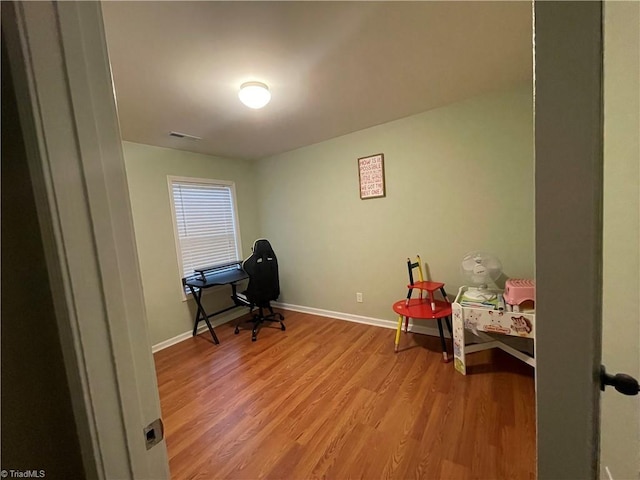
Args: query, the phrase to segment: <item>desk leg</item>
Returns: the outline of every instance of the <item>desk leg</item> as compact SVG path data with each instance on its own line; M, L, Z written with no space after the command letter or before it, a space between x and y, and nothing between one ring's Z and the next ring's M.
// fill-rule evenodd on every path
M213 340L216 345L220 343L217 337L209 320L205 310L201 303L202 289L195 289L190 285L188 285L197 306L196 317L195 315L194 326L192 336L196 336L198 327L199 321L203 320L205 321L210 332Z
M197 332L198 324L200 320L200 301L198 297L198 292L192 286L188 285L188 287L196 303L197 309L196 308L196 313L194 321L194 326L192 334L192 336L196 336Z
M453 314L453 337L454 359L454 369L466 376L465 347L465 334L461 307L457 304L452 304Z

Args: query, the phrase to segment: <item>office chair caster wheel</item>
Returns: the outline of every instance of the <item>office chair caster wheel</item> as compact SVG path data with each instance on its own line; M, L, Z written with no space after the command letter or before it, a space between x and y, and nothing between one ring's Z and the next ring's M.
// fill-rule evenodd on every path
M235 335L239 334L239 329L237 326L234 331L234 334L237 334Z
M286 328L284 324L281 324L281 330L284 331L286 330Z
M254 336L252 336L252 342L258 341L256 340L258 339Z

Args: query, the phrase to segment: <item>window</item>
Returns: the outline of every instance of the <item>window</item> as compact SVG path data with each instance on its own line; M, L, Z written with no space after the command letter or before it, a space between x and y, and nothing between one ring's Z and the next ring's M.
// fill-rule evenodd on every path
M231 182L204 179L168 177L174 224L174 231L181 277L193 275L195 268L241 260L241 253L235 196L235 185Z

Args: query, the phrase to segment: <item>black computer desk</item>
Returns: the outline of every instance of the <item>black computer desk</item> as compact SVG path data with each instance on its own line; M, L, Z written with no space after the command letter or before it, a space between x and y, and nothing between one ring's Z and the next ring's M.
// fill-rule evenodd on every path
M182 282L190 291L197 305L197 309L194 322L193 336L196 336L199 322L204 320L206 323L215 344L219 344L219 341L209 320L213 316L223 313L239 306L246 306L246 304L242 303L237 300L237 283L250 277L241 269L241 262L234 262L196 269L193 276L183 278ZM230 285L232 289L232 298L234 301L234 305L207 315L201 301L202 294L205 289L220 285Z

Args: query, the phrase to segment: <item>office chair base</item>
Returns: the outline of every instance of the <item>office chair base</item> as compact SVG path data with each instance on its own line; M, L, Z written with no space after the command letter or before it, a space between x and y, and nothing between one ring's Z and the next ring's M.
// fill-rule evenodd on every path
M254 326L252 330L252 341L257 341L257 335L261 327L264 322L276 322L280 323L280 329L285 332L286 327L282 321L284 318L281 314L277 313L273 313L262 317L258 315L255 315L253 320Z
M252 341L257 341L257 335L261 327L264 322L278 322L282 331L286 331L286 325L282 322L284 318L282 314L275 312L269 307L268 307L271 313L267 315L263 315L261 309L259 314L254 314L252 319L242 322L238 323L235 328L234 333L239 335L240 327L240 323L244 323L253 322L252 335Z

